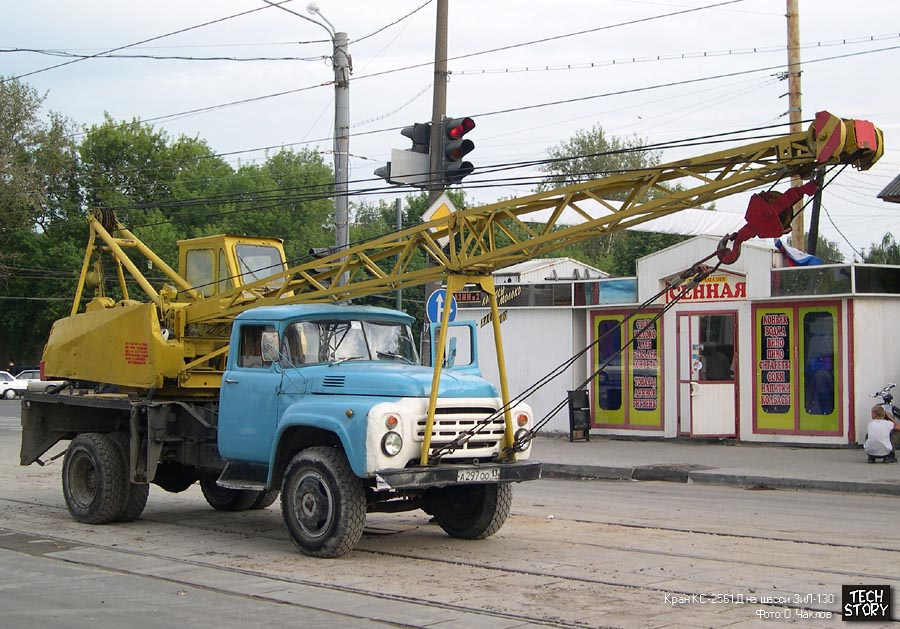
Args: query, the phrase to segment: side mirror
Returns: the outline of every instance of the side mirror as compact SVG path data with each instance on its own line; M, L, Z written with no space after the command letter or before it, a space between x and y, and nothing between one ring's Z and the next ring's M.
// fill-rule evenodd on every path
M272 362L277 362L280 358L280 343L278 333L275 331L267 331L262 332L262 346L261 348L262 360L267 363Z

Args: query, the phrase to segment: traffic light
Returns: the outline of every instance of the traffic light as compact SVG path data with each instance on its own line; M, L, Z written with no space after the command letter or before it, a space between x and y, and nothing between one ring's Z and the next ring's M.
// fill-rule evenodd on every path
M467 176L473 172L474 167L471 162L463 161L463 157L475 149L475 143L462 137L476 126L474 120L469 117L446 119L442 122L441 144L441 164L438 178L446 185L458 184Z
M378 168L373 172L377 176L383 178L389 183L396 184L405 184L420 187L428 187L430 179L430 145L431 123L417 123L402 129L401 134L412 140L413 144L410 149L391 149L391 160L386 166Z
M416 123L413 125L405 127L401 130L401 134L411 139L413 143L411 150L412 152L428 154L430 145L431 133L431 123Z

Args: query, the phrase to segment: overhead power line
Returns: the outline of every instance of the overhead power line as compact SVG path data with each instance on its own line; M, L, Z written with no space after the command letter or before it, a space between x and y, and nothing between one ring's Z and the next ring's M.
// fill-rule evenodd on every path
M214 24L222 22L276 6L292 1L290 0L282 0L274 4L260 7L214 20L181 29L149 38L140 41L106 50L96 54L78 58L54 65L15 76L0 79L0 83L4 83L12 80L16 80L86 60L161 39L205 27Z
M511 74L520 73L577 70L643 63L725 57L779 52L783 53L784 45L751 48L659 54L636 57L562 64L541 64L529 66L471 70L458 70L453 72L453 76L460 76L494 74ZM852 38L846 38L824 42L814 42L798 46L801 50L868 43L900 38L900 33L883 34Z
M99 53L91 55L51 49L15 48L0 49L0 53L32 53L50 56L74 58L79 60L90 59L140 59L163 60L194 61L224 61L247 62L270 61L320 61L329 57L322 55L311 57L279 57L265 56L245 57L223 56L207 56L203 57L195 56L173 55L129 54L109 54Z
M405 20L418 12L431 3L434 0L427 0L427 1L403 16L388 24L366 35L351 41L350 43L354 44L358 43L375 35Z

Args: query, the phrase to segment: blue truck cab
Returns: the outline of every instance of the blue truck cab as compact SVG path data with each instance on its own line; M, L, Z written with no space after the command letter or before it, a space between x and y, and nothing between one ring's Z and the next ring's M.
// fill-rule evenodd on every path
M464 326L457 336L467 344L461 361L447 360L441 372L431 439L431 453L441 454L434 463L420 465L434 370L420 365L409 314L382 308L345 305L305 304L253 308L236 317L220 393L217 437L219 453L226 465L217 483L224 491L281 490L283 516L294 541L305 553L321 556L343 554L360 539L366 511L427 510L452 537L483 538L498 530L509 512L510 482L538 478L541 466L529 461L530 441L514 457L504 456L505 419L498 391L478 373L474 329ZM529 406L518 402L510 411L516 431L528 431L535 423Z

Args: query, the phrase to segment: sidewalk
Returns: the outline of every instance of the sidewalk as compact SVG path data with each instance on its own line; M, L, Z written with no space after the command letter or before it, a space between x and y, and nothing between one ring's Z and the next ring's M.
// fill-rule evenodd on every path
M867 464L865 452L860 448L820 448L722 443L617 439L603 436L591 436L591 441L570 442L567 436L541 435L534 439L531 459L543 462L543 477L558 476L615 480L650 480L733 486L849 492L900 496L900 464Z

